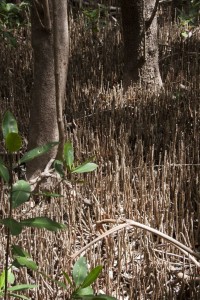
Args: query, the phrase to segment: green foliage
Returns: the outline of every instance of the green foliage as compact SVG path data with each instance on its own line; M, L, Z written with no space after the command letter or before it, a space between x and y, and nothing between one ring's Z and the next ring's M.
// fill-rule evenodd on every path
M198 0L189 0L187 4L188 7L186 8L183 6L182 10L178 9L180 25L181 29L181 34L185 39L191 36L192 35L192 31L197 25L198 27L198 22L200 6L200 1Z
M65 225L56 222L47 217L42 216L38 217L16 220L13 217L13 210L21 208L19 207L29 201L32 195L31 186L28 181L22 180L13 181L12 171L16 165L13 162L12 152L16 152L21 148L22 142L21 137L18 132L17 122L10 111L5 113L2 124L2 130L6 148L10 162L9 169L4 162L0 159L0 175L8 187L9 195L10 208L8 213L9 217L0 219L0 225L3 225L7 230L7 240L9 235L14 236L18 236L22 231L24 227L29 227L48 230L55 232L65 228ZM0 296L7 300L7 296L22 299L29 299L18 292L37 287L35 285L21 284L12 286L15 281L15 277L12 271L13 267L21 268L25 267L34 271L38 272L38 267L29 254L18 245L10 245L10 239L6 241L9 245L6 254L6 265L5 269L0 276ZM73 290L72 299L116 299L105 295L94 296L94 292L91 286L97 279L102 270L102 266L98 266L94 268L89 272L85 257L80 257L74 265L72 273L72 281L67 273L63 272L64 277ZM86 160L84 163L77 166L74 165L74 150L71 142L66 142L64 148L63 161L55 160L54 165L56 171L63 177L68 173L71 174L77 174L94 171L98 166L92 162L93 158ZM17 165L27 162L35 158L40 156L53 148L59 142L51 142L36 148L24 154L22 158L18 161ZM44 192L40 195L47 195L51 197L61 197L57 194ZM66 284L62 282L53 280L56 283L63 288L67 288ZM11 247L12 257L10 268L8 265L8 259ZM41 273L44 277L49 277Z
M28 299L26 300L30 299L22 295L19 295L12 292L15 292L30 289L32 289L36 287L36 285L22 284L19 285L11 286L8 289L10 297L11 296L15 298L13 299ZM5 280L6 274L5 269L0 275L0 297L2 297L4 296L5 284ZM13 285L15 281L15 277L11 269L9 269L7 273L7 278L9 286L10 285Z
M100 29L104 28L107 23L108 11L105 5L99 5L98 8L91 8L85 9L83 10L83 14L85 18L85 25L87 30L92 30L93 34L94 34L100 31Z
M80 165L73 169L72 174L75 173L79 174L82 173L86 173L94 171L97 167L98 166L94 163L88 161L86 162L81 165Z
M6 137L7 137L9 133L18 133L18 126L16 121L13 115L10 111L7 111L4 115L3 121L2 124L2 131L4 139L6 139Z
M50 231L54 231L56 232L57 230L64 229L67 227L63 224L58 223L52 220L47 217L37 217L35 218L31 218L23 220L19 223L22 224L24 226L38 228L42 228L46 229Z
M8 186L10 207L8 215L10 217L0 219L0 225L7 227L7 242L9 246L6 253L6 265L5 269L0 276L0 296L4 295L4 299L7 300L7 294L15 298L28 299L26 296L13 293L37 287L35 285L23 284L11 286L14 282L14 275L8 265L9 248L11 247L10 242L9 235L18 236L22 231L24 227L42 228L51 231L55 231L66 228L63 224L58 223L46 217L38 217L25 219L18 221L13 218L13 210L18 209L21 205L30 200L31 194L31 188L30 183L24 180L19 180L14 183L12 173L15 166L13 162L12 152L16 152L21 148L22 142L20 134L19 136L17 123L11 112L7 111L3 117L2 126L2 130L6 149L9 154L9 169L1 158L0 160L0 175ZM13 261L11 262L11 266L21 267L25 267L33 270L37 270L37 266L28 253L22 249L17 245L12 245L12 251ZM18 161L17 165L31 160L44 154L58 144L58 142L52 142L32 150L27 153Z
M37 264L35 263L27 252L17 245L12 245L11 250L12 248L12 253L14 260L12 263L12 265L18 268L22 267L20 266L25 266L30 269L33 270L37 270Z
M28 1L22 1L21 3L17 4L10 3L9 1L1 0L0 5L0 24L5 26L11 29L22 26L24 25L25 19L24 13L26 12L30 5Z
M62 272L66 280L69 284L73 290L71 297L71 299L85 299L83 300L92 299L96 300L100 299L111 300L116 300L116 298L110 297L106 295L94 295L94 292L91 286L97 279L99 276L102 270L102 266L97 266L94 268L89 272L87 262L85 257L80 257L76 262L73 267L72 274L72 281L69 276L66 272Z
M22 230L22 228L21 224L17 221L10 217L8 218L7 218L0 220L0 224L4 225L5 227L9 228L11 235L16 236L20 234Z
M75 167L74 164L74 151L73 146L71 142L66 142L64 146L64 156L63 154L64 159L63 162L58 160L55 160L54 163L54 167L58 174L62 177L66 176L66 174L67 170L69 174L75 174L88 173L93 171L97 169L97 164L93 163L93 157L87 160L82 164Z
M84 280L88 273L88 268L87 264L86 259L85 257L80 257L79 259L74 265L72 273L74 284L75 282L76 287L79 287Z
M0 3L0 35L4 40L8 41L9 45L16 47L17 45L17 40L15 36L15 32L17 28L23 27L28 25L27 16L27 14L29 10L30 5L29 1L22 1L21 3L17 4L10 3L9 1L1 0Z
M74 153L72 143L68 142L66 142L64 146L64 159L69 170L70 171L71 171L73 166L74 160Z
M38 147L29 151L30 152L25 153L22 158L18 161L18 164L21 164L29 161L46 153L52 149L54 147L60 143L58 142L50 142L46 144Z
M29 199L31 192L31 187L29 183L23 180L18 180L14 185L13 183L12 190L12 204L13 208L17 208L18 207L22 204L29 200Z
M8 151L8 152L12 153L13 152L19 151L22 145L22 141L21 137L18 133L12 132L10 133L6 136L5 143L6 147Z

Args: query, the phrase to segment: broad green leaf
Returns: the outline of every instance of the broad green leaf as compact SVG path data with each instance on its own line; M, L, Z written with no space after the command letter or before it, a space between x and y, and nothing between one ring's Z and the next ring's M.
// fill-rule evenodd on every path
M63 162L59 160L55 160L54 163L54 167L57 173L62 177L65 175L63 167Z
M30 289L37 288L37 285L25 284L21 284L19 285L18 285L11 287L8 288L9 291L19 291L26 290Z
M35 158L40 156L46 153L52 149L54 147L60 143L58 142L50 142L42 146L40 146L36 148L31 150L24 154L24 156L19 160L18 164L24 163L34 159Z
M70 171L71 171L74 161L74 152L73 147L71 142L67 142L66 144L65 142L64 149L64 159L66 163L66 164Z
M13 115L10 111L7 111L4 116L3 119L2 126L2 130L4 138L6 139L7 135L12 132L13 133L18 133L18 128L17 123Z
M65 278L71 287L73 287L74 286L69 276L66 272L63 272L63 274Z
M9 181L9 172L7 168L4 164L2 160L1 159L0 157L0 175L7 184Z
M29 200L29 199L31 192L31 187L29 183L23 180L19 180L13 185L12 194L12 198L13 208L17 208L18 207L22 204Z
M98 277L102 270L102 266L96 266L96 267L92 269L85 279L81 285L81 288L85 288L91 285Z
M88 162L76 167L77 168L73 169L72 173L78 173L76 174L82 173L91 172L95 170L98 166L97 164L90 162Z
M6 218L0 221L0 223L1 223L10 229L11 234L14 235L19 235L21 232L23 228L23 227L20 223L15 220L11 218Z
M79 287L83 282L87 276L88 274L88 269L87 262L85 257L80 257L76 262L73 267L72 276L74 281L76 285L76 287Z
M93 289L92 288L88 286L89 287L84 288L80 288L75 291L75 295L83 296L88 295L93 295L94 293Z
M20 149L22 145L22 141L21 136L17 133L13 132L9 132L11 133L8 133L5 139L5 141L6 149L10 152L15 152L20 150L18 149Z
M12 254L15 260L12 263L12 265L18 268L22 267L20 266L25 266L31 269L36 270L37 268L37 266L35 262L31 259L30 254L17 245L12 245L11 250L12 248ZM24 258L28 260L26 261L20 258Z
M20 266L24 266L30 269L35 271L38 268L36 263L31 259L33 258L21 256L15 256L15 259Z
M43 228L48 230L51 231L55 231L66 228L67 227L63 224L61 224L59 223L54 221L47 217L35 217L37 218L33 218L22 220L20 223L24 226L39 228Z

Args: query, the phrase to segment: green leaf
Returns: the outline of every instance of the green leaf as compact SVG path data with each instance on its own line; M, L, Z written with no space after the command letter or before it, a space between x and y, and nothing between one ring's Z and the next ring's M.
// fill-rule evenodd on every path
M12 198L13 208L17 208L18 207L22 204L29 200L29 199L31 192L31 187L29 183L23 180L19 180L13 185L12 194Z
M75 291L75 295L83 296L88 295L93 295L94 293L92 288L88 286L89 287L84 288L80 288Z
M15 259L14 264L16 260L16 262L21 266L24 266L30 269L35 271L35 269L36 271L38 267L37 264L31 259L33 258L21 256L15 256Z
M0 290L2 290L4 288L5 284L5 270L1 273L0 278Z
M102 266L96 266L96 267L92 269L85 279L81 285L81 288L85 288L91 285L98 277L102 270Z
M46 153L52 149L54 147L60 143L58 142L50 142L42 146L37 147L37 148L31 150L24 154L24 156L19 160L18 164L21 164L29 161Z
M7 184L9 181L9 172L7 168L4 164L2 160L1 159L0 157L0 175Z
M9 291L19 291L26 290L30 289L37 288L37 285L25 284L21 284L19 285L18 285L11 287L8 288Z
M67 142L66 144L65 142L64 149L64 159L66 163L66 164L70 171L71 171L74 161L74 152L73 147L71 142Z
M35 262L31 259L30 254L17 245L12 245L11 250L12 248L12 254L15 260L12 263L12 265L18 268L22 267L20 266L25 266L30 269L35 270L37 269L37 266ZM23 260L23 258L25 259L27 260Z
M54 167L57 173L62 177L65 175L63 167L63 162L58 160L55 160L54 163Z
M21 147L22 145L22 141L21 136L17 133L13 132L9 132L11 133L8 133L6 137L5 142L6 147L9 152L14 152L18 151Z
M10 229L11 234L14 235L19 235L21 232L23 228L23 227L20 223L15 220L11 218L6 218L0 221L0 223L1 223Z
M73 287L74 286L69 276L66 272L63 272L63 274L65 278L71 287Z
M72 276L74 281L76 285L76 287L79 287L83 282L87 276L88 274L88 269L87 262L85 257L80 257L76 262L73 267Z
M7 135L12 132L13 133L18 133L18 128L17 123L13 115L10 111L7 111L4 116L3 119L2 126L2 130L4 138L6 139Z
M15 280L15 277L11 270L12 269L8 269L8 284L12 284L10 285L14 284Z
M50 231L55 231L66 228L67 227L63 224L58 223L54 221L47 217L35 217L37 218L33 218L22 220L20 223L24 226L39 228L44 228Z
M11 270L12 269L8 269L7 275L8 277L7 276L8 282L9 284L13 284L15 280L15 277ZM3 290L5 287L5 270L1 273L0 278L0 290Z
M188 32L182 32L181 35L182 37L187 38L188 38L188 34L189 36Z
M76 174L82 173L91 172L95 170L98 166L97 164L90 162L88 162L76 167L72 172L73 173L78 173Z

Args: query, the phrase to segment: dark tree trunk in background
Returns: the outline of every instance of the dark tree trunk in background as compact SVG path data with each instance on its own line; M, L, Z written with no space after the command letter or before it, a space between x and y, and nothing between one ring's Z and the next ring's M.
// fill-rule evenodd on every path
M141 86L143 88L154 90L158 90L162 86L162 82L159 69L158 52L157 29L157 21L156 16L154 16L156 0L121 0L122 21L124 44L124 67L123 84L125 89L127 89L129 85L134 84Z
M52 0L42 0L38 1L33 1L31 16L32 28L32 40L34 67L34 75L32 93L32 100L30 110L30 119L28 145L29 150L52 141L59 141L57 118L55 84L54 63L53 32L52 26L53 14L53 10ZM68 37L67 0L60 0L57 2L59 13L59 22L58 26L60 27L59 46L60 63L59 67L63 69L59 72L62 80L60 91L62 98L65 92L66 78L68 59L68 45L69 47ZM27 167L27 177L30 178L43 171L45 167L51 158L55 157L56 153L56 148L54 150L30 162Z

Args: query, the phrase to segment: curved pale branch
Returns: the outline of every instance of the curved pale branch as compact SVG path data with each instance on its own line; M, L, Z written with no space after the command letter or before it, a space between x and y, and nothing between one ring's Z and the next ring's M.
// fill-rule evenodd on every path
M125 221L121 221L119 222L123 224L120 224L109 230L105 232L96 238L91 242L77 252L73 255L72 254L71 258L74 259L78 256L84 251L94 244L107 236L123 229L131 226L139 228L150 232L157 235L166 240L172 244L177 248L185 255L199 268L200 268L200 263L193 257L195 257L200 260L200 255L189 248L175 239L161 232L160 231L138 222L136 222L132 220L126 219ZM105 220L97 221L97 224L110 223L119 223L117 220L111 219L103 219Z

